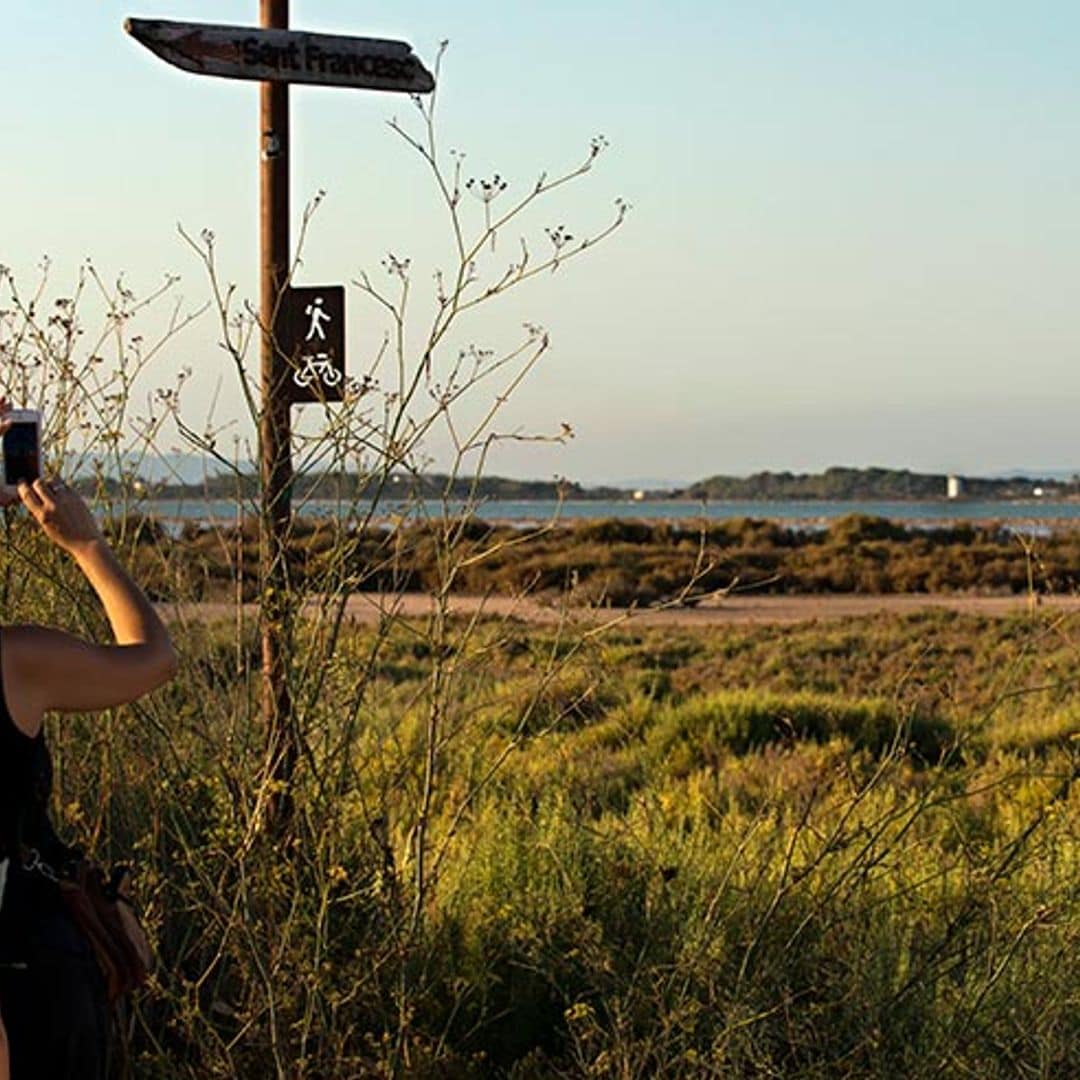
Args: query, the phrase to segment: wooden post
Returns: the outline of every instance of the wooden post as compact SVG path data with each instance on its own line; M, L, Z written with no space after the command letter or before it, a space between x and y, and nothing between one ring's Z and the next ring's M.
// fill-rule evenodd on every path
M281 302L290 269L290 168L289 85L283 81L260 83L260 234L262 347L261 354L261 498L260 565L262 633L262 702L272 779L279 785L271 802L271 820L280 827L292 813L291 785L297 758L297 737L294 729L288 678L293 629L294 604L290 586L287 549L291 520L292 469L290 407L287 384L289 369L279 344ZM260 26L272 29L288 29L289 0L260 0Z

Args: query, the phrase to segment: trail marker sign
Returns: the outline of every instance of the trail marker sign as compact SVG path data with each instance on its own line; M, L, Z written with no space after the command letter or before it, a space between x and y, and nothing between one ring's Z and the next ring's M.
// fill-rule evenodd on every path
M289 682L296 604L294 584L289 577L293 474L290 407L292 402L342 400L345 380L345 311L343 287L289 288L293 259L290 243L290 140L289 83L300 83L421 94L434 90L434 79L405 42L302 32L290 29L289 0L259 0L259 28L131 18L123 24L128 34L170 64L195 74L259 81L260 275L261 380L259 427L260 459L260 615L262 627L262 708L269 735L268 749L272 778L281 785L269 805L272 818L284 822L290 817L292 776L301 755Z
M434 88L434 80L406 42L275 29L128 18L124 25L126 32L169 64L196 74L268 82L300 83L426 94Z
M290 287L284 292L278 333L280 350L288 360L291 371L288 381L289 397L293 403L342 401L345 383L345 289L341 285L317 287Z

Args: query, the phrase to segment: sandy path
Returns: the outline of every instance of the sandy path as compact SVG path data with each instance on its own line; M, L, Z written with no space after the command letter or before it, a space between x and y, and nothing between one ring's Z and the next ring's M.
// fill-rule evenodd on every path
M709 626L716 625L776 624L886 613L906 614L929 609L941 609L985 616L1003 616L1032 610L1031 600L1026 596L991 597L938 594L912 594L873 596L847 595L799 595L781 596L740 594L692 608L638 609L629 614L634 622L641 625ZM564 616L558 608L533 600L498 597L454 596L451 601L451 612L469 616L479 611L493 617L512 617L528 623L553 624ZM397 597L363 592L348 598L347 616L360 624L375 624L383 613L393 612L419 618L431 612L431 599L425 594L407 594ZM225 603L208 602L194 604L162 605L162 613L187 619L234 619L236 607ZM1039 600L1039 609L1066 612L1080 611L1080 596L1064 596ZM575 611L578 618L584 615L598 622L628 614L626 609L611 608L589 612ZM254 616L257 606L245 604L245 615Z

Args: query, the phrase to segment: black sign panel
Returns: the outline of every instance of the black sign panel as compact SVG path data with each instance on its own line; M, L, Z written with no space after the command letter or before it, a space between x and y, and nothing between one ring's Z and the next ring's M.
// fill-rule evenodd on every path
M278 342L291 368L288 383L290 402L342 401L345 384L345 290L342 285L288 288L283 298Z

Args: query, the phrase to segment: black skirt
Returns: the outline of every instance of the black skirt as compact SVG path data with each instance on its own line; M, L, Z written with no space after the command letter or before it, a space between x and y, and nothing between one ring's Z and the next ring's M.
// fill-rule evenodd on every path
M0 923L0 1012L8 1035L12 1077L39 1080L105 1080L109 1023L105 982L88 943L71 919L53 883L17 870L9 876Z

